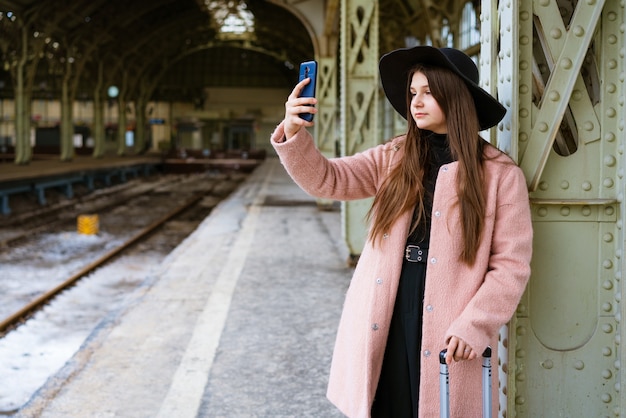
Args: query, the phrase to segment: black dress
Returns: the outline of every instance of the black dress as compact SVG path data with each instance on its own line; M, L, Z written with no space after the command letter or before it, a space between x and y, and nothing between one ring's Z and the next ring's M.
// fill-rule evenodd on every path
M417 417L420 371L420 352L422 328L422 316L426 271L426 262L409 262L404 257L394 309L389 332L380 378L371 412L372 418L402 418ZM453 161L449 148L446 135L442 135L430 133L427 137L429 141L428 168L425 175L426 192L424 203L427 216L407 239L407 245L418 245L422 248L429 248L432 201L437 175L441 166Z

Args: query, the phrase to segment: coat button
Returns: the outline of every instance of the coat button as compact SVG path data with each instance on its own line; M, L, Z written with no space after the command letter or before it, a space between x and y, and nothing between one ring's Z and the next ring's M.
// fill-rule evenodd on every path
M379 327L377 323L375 323L372 325L372 329L375 331L379 329Z
M390 234L387 233L383 234L383 239L388 239L389 235Z
M441 212L439 211L435 211L435 214L434 212L435 217L439 217L441 216Z
M434 257L430 259L431 264L435 264L437 261L438 260Z
M445 166L440 169L444 172L447 172L448 171L448 167L446 166Z
M381 284L383 283L383 279L381 278L377 278L376 281L376 283L380 285Z
M429 357L431 354L431 353L429 350L425 350L423 354L424 354L425 357Z
M431 305L427 305L426 307L426 311L428 312L432 312L433 310L433 306Z

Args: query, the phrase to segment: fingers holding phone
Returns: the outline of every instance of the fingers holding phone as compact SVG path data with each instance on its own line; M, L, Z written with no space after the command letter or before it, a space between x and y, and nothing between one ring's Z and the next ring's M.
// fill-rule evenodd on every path
M316 92L317 66L317 61L308 61L300 64L299 75L299 83L308 78L310 80L309 83L303 85L298 97L307 98L315 98ZM313 122L314 112L306 111L300 114L301 118L309 122ZM312 107L312 104L308 105Z
M298 82L289 96L287 101L285 104L287 116L295 116L307 122L311 122L313 118L313 113L317 112L314 106L318 103L316 97L303 96L302 91L311 83L311 79L307 78Z
M301 127L308 127L313 126L313 117L317 110L314 106L318 103L315 97L317 70L317 63L313 61L301 63L300 69L299 80L285 104L285 112L284 131L287 139L293 136L299 131Z

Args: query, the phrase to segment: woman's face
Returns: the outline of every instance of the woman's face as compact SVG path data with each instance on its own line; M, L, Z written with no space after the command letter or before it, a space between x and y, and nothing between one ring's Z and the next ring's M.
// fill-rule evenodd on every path
M425 130L429 130L435 133L442 134L447 133L446 116L435 99L430 92L428 81L425 75L420 72L415 72L412 77L410 87L411 100L410 107L412 116L418 128Z

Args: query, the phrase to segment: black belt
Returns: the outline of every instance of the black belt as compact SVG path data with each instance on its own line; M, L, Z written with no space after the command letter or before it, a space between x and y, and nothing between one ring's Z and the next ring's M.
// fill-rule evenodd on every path
M427 262L428 252L428 248L424 248L417 245L407 245L405 249L405 259L410 262L414 262L425 263Z

